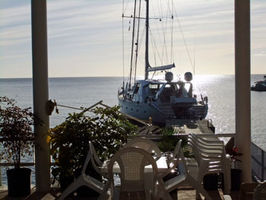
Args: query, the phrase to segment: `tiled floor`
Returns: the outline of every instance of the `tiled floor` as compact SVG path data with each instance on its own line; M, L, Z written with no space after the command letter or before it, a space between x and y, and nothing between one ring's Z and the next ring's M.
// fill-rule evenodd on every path
M0 200L55 200L56 198L56 193L53 189L51 192L52 193L44 194L33 192L33 194L27 197L23 198L12 198L7 196L7 192L6 190L2 190L1 192L0 190ZM195 190L187 188L188 189L183 189L179 190L177 194L178 200L191 200L196 199L195 197L196 193ZM223 193L220 191L211 191L209 193L214 200L223 200L221 193ZM238 193L239 192L235 192L231 194L232 199L235 200L239 200ZM87 199L89 198L85 198L83 199Z

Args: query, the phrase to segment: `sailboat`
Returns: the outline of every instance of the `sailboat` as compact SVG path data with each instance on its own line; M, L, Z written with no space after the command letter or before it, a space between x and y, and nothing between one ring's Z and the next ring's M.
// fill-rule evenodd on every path
M255 85L252 85L251 88L252 91L266 91L266 76L264 76L264 80L258 81L255 82Z
M170 70L175 67L174 63L165 65L152 67L149 61L149 6L149 0L146 0L146 5L145 30L145 75L143 80L132 80L132 64L130 67L130 72L129 81L125 84L123 81L123 85L118 92L118 99L121 112L139 119L149 121L157 125L165 125L167 120L200 120L206 117L208 110L208 98L201 95L201 99L197 101L197 95L193 94L192 73L187 71L184 75L184 80L173 81L174 74ZM136 0L135 0L134 9L134 15L128 17L134 18L133 19L133 24L132 43L131 56L134 52L132 47L138 45L138 41L136 42L135 26L137 26L136 20L143 19L141 16L136 14ZM163 80L151 78L149 74L156 72L165 72L165 79ZM127 17L123 13L122 17ZM137 48L134 53L138 53Z

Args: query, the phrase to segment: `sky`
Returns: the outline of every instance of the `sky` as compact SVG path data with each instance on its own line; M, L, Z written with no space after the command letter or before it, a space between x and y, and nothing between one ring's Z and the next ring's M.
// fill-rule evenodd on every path
M47 0L48 55L48 67L49 77L75 77L98 76L119 76L128 75L130 44L130 34L128 30L132 28L132 20L128 19L124 20L124 30L122 26L121 14L123 9L125 14L130 15L134 12L130 7L132 0L124 0L124 10L122 0ZM168 62L175 62L176 66L175 73L181 73L195 69L195 74L234 74L234 0L174 0L173 45L173 54ZM0 78L19 78L32 77L31 32L31 0L0 0ZM251 73L256 74L266 74L266 0L251 0ZM160 43L156 46L152 42L161 40L156 38L160 28L155 26L151 28L154 37L151 42L161 53L166 55L167 51L162 47ZM150 62L154 65L160 57L151 47L150 54ZM124 69L123 71L122 30L125 34ZM143 62L140 61L137 73L140 77L144 75ZM151 15L157 17L160 11L151 5ZM166 2L171 4L172 0L156 1L161 2ZM144 60L140 55L139 60ZM169 36L170 32L164 35Z

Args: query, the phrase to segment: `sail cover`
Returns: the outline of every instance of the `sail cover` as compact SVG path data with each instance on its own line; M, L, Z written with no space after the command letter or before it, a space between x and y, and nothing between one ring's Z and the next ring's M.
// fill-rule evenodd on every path
M165 65L156 67L152 67L148 68L148 72L157 71L162 71L174 68L175 66L174 62L173 64Z

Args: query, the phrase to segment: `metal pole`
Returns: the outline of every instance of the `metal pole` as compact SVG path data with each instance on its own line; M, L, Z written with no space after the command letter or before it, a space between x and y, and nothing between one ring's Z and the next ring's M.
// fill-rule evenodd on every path
M148 79L148 69L150 65L149 64L149 0L146 0L146 23L145 21L146 25L146 34L145 49L145 80Z
M2 167L0 165L0 186L2 186Z
M266 180L264 178L264 167L265 169L264 162L264 152L261 148L262 155L261 160L261 181L262 181Z
M241 160L242 177L242 181L247 182L251 182L251 124L250 83L250 0L235 0L235 96L236 118L236 145L243 154L239 159Z
M34 114L40 118L41 123L39 123L34 126L34 130L36 135L35 142L35 149L36 171L36 190L39 192L48 192L50 189L50 167L49 146L46 141L49 127L49 117L47 111L46 106L48 99L48 70L47 47L47 30L46 7L46 0L31 0L32 18L32 53L33 75L33 106Z
M136 5L137 1L135 0L134 4L134 8L133 23L133 27L132 34L131 53L130 66L130 70L129 85L129 89L131 89L132 72L133 64L134 51L135 47L135 29L136 13Z

